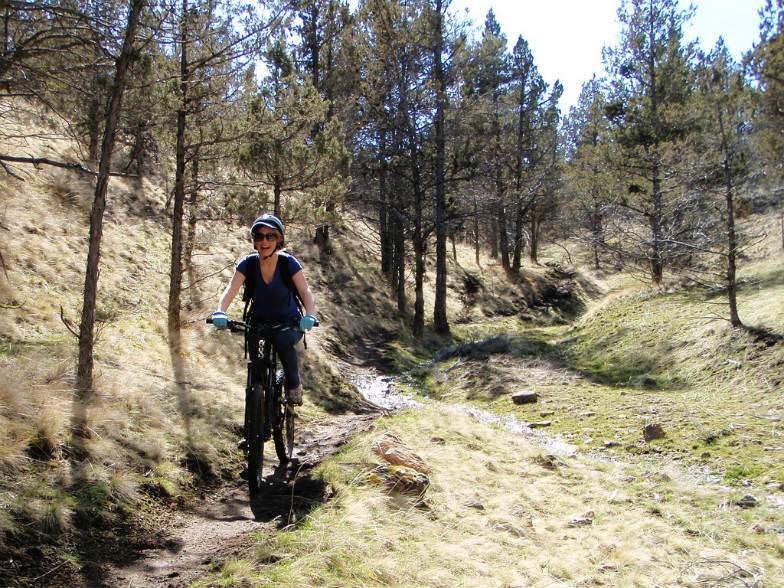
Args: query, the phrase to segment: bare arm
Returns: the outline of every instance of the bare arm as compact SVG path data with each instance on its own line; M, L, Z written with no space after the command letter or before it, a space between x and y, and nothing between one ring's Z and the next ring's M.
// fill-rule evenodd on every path
M315 305L314 298L302 270L301 270L292 276L292 280L300 295L306 314L315 315Z
M240 272L235 270L233 277L221 296L218 303L217 311L226 312L245 280L245 275Z

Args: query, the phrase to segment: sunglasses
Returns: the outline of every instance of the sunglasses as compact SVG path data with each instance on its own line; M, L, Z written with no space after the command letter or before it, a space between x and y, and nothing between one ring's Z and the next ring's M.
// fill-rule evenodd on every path
M263 233L257 232L254 236L254 241L259 241L268 240L270 241L277 240L277 235L275 232L271 232Z

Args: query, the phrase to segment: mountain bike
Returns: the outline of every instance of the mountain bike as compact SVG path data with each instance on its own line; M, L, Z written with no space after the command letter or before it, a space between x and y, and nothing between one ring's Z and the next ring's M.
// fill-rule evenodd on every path
M283 370L277 368L277 353L272 342L274 336L277 332L287 329L297 329L294 325L281 323L265 323L253 325L238 321L229 320L227 325L230 332L244 332L246 357L248 357L244 423L245 444L243 448L247 457L249 490L251 495L257 494L263 485L263 465L264 443L272 437L277 455L281 465L291 461L294 446L295 414L294 407L285 399L283 380ZM251 353L248 347L258 340L258 353ZM212 324L212 319L208 317L207 322Z

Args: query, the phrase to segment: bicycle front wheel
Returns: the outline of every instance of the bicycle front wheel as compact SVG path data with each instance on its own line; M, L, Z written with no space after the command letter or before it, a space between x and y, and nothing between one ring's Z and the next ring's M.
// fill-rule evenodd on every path
M264 441L263 428L265 408L263 385L257 384L253 388L248 398L246 410L248 425L247 437L248 447L248 476L249 490L251 495L258 493L263 484L263 449Z
M289 462L293 456L294 438L294 428L295 414L292 406L284 402L283 379L283 374L279 373L276 378L274 395L275 401L275 406L273 412L274 417L273 436L277 455L281 464Z

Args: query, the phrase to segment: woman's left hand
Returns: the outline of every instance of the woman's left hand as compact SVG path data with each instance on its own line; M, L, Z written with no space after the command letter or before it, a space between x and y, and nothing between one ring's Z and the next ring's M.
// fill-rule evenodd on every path
M301 317L299 325L300 330L304 331L308 331L318 322L316 317L311 314L306 314L305 316Z

